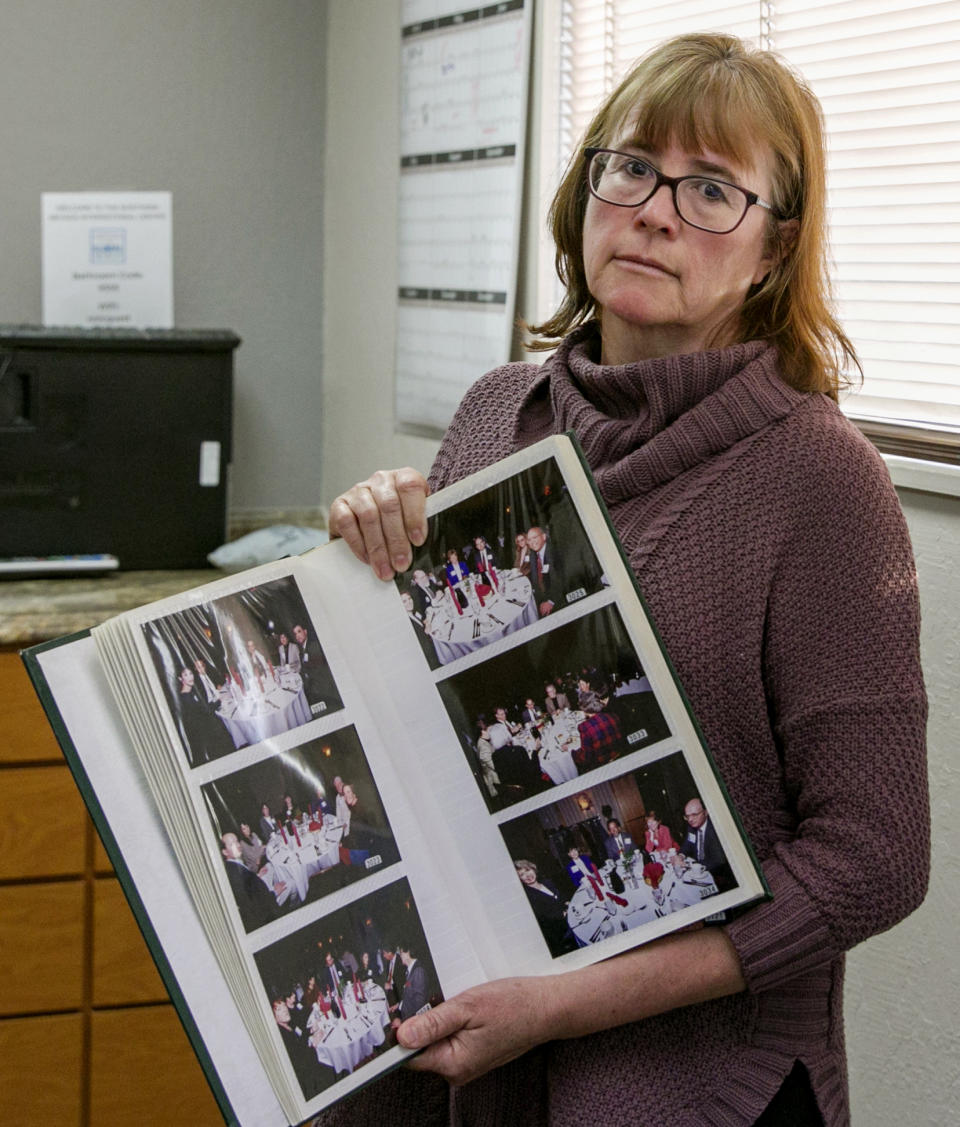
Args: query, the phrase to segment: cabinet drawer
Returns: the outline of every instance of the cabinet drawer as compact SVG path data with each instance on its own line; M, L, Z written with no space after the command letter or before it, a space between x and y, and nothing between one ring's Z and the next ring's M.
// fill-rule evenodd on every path
M0 887L0 980L0 1014L25 1014L79 1008L82 1002L84 904L85 887L82 880L30 885Z
M222 1127L223 1119L172 1005L121 1010L97 1011L92 1014L90 1077L91 1088L90 1123L100 1127L169 1127L173 1124L188 1124L192 1127Z
M80 1013L45 1017L11 1019L0 1022L0 1123L15 1125L55 1124L59 1127L79 1127L81 1121L82 1019Z
M81 797L66 765L0 769L0 879L82 874L84 868L87 826L87 817Z

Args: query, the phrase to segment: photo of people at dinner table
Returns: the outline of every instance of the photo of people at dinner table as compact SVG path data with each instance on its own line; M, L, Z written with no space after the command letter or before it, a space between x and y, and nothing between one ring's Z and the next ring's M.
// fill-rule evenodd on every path
M735 883L711 817L681 751L643 767L597 784L500 826L516 873L551 954L556 957L646 925L674 912L682 911L733 887Z
M201 789L244 929L249 932L308 903L314 902L398 861L400 856L378 791L355 729L350 726L208 783Z
M532 624L603 587L602 572L555 461L550 459L522 472L430 518L426 543L415 551L410 569L395 578L401 599L430 668L435 669Z
M144 634L190 766L196 767L299 726L344 707L295 578L287 576L143 624Z
M307 1101L339 1080L367 1066L396 1044L396 1027L407 1018L439 1004L443 999L410 885L405 878L368 895L256 953L255 958L282 1040Z
M615 606L608 606L442 681L437 686L483 798L492 813L570 780L669 736L669 728Z

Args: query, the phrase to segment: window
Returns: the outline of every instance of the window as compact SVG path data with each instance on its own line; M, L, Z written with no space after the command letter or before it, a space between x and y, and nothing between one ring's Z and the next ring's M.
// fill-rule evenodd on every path
M557 36L558 48L544 53L542 112L555 115L546 132L557 138L555 160L540 158L556 180L594 110L635 58L666 37L692 31L728 31L776 51L803 74L824 105L829 149L829 212L837 310L864 366L864 384L844 399L844 408L885 451L960 463L960 63L960 0L923 3L906 0L747 0L729 3L680 0L639 4L634 0L561 0L557 22L545 34ZM542 296L541 307L552 306L555 290ZM548 199L553 183L540 193Z

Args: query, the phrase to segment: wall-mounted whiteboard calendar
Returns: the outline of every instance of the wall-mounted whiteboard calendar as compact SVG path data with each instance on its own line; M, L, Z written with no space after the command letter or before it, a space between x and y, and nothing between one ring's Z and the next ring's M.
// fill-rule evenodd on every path
M467 387L486 370L508 361L514 326L532 0L509 0L466 10L450 10L450 0L404 0L402 37L398 303L395 357L397 428L431 434L444 430Z

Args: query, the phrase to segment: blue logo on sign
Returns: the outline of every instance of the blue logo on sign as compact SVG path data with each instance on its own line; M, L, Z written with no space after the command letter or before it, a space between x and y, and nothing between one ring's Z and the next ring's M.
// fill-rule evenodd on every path
M90 228L90 264L95 265L122 265L126 263L126 230L122 228Z

